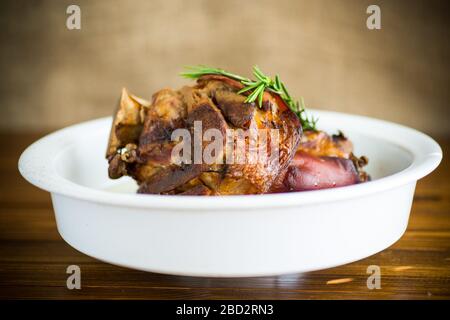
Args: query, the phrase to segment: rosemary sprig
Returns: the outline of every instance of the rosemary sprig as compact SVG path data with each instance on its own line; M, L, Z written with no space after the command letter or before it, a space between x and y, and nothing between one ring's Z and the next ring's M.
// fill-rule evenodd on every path
M244 102L251 103L256 101L259 107L261 107L263 98L264 91L270 91L278 94L293 112L297 115L300 120L304 130L316 130L317 119L307 116L305 109L303 97L300 98L300 102L292 98L283 82L282 82L277 74L274 79L267 76L256 66L253 67L253 74L257 80L254 80L237 75L218 68L213 68L201 65L198 66L186 66L186 71L181 73L182 76L192 79L196 79L204 75L211 75L209 74L222 75L231 78L240 82L244 85L244 88L237 92L240 94L248 92L248 96Z

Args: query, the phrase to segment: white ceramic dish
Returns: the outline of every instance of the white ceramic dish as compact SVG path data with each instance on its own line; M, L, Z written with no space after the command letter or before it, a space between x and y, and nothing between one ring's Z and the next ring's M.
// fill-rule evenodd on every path
M181 275L230 277L271 275L309 271L332 267L361 259L384 249L398 240L407 227L416 181L434 170L442 159L442 152L438 144L428 136L410 128L387 122L363 117L331 112L316 111L312 113L320 118L320 128L330 132L342 128L354 143L356 154L368 156L370 162L367 169L374 180L368 183L326 190L268 195L211 197L142 195L135 194L136 186L132 179L110 180L107 175L107 163L104 156L112 118L105 118L74 125L44 137L27 148L19 160L19 171L29 182L51 193L58 229L61 235L71 246L88 255L113 264L148 271Z

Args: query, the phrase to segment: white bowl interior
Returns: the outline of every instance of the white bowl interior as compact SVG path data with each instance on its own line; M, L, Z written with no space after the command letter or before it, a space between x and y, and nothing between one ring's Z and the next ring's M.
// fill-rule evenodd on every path
M55 159L55 166L57 173L66 179L76 184L91 188L116 192L134 193L137 189L137 185L134 180L128 177L123 177L117 180L113 180L109 179L107 173L108 165L105 156L107 141L109 134L109 127L102 130L98 130L83 137L79 137L77 143L68 146L59 152ZM351 139L354 145L355 154L359 156L364 155L368 157L369 163L366 169L370 174L373 180L388 176L401 171L410 166L413 160L412 154L407 150L394 143L382 138L362 133L353 129L345 130L344 127L329 125L326 117L320 120L320 128L330 133L335 133L339 129L343 130L346 135Z
M316 191L298 192L267 195L257 197L241 196L217 197L183 197L182 201L173 199L179 196L170 197L155 195L136 195L136 183L131 179L126 177L116 180L108 179L107 162L105 158L106 147L112 120L111 118L98 119L63 129L41 139L30 146L22 155L19 161L19 170L28 181L47 191L77 198L110 204L141 207L155 206L169 208L208 210L212 208L259 208L268 206L285 207L300 204L320 203L359 197L390 189L416 181L434 170L442 158L442 151L437 143L429 137L413 129L380 120L340 113L310 110L311 114L319 117L319 128L333 134L340 129L353 141L356 155L366 155L369 159L369 164L366 169L372 177L373 181L357 185Z

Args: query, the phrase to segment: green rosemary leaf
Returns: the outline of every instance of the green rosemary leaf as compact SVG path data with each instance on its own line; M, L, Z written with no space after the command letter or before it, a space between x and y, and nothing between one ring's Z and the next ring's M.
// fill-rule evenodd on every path
M295 107L295 111L298 113L302 113L301 112L300 106L298 101L294 103Z
M258 86L259 86L259 83L255 83L255 84L250 85L246 87L245 87L237 92L239 94L241 94L250 90L252 90Z
M284 84L285 83L280 82L281 88L281 90L286 100L290 101L293 99L291 99L289 94Z
M264 85L260 85L247 97L246 102L254 102L257 98L260 93L263 93L264 89Z
M275 78L275 82L274 87L277 91L281 91L281 83L278 75L276 75Z
M204 75L213 74L222 75L241 81L251 81L250 79L234 74L228 72L222 69L217 68L213 68L202 65L197 65L199 66L185 66L186 72L182 72L181 74L183 77L190 78L198 78Z
M301 109L299 110L304 111L305 109L305 105L303 96L301 96L300 99L300 103Z
M222 75L238 81L245 87L237 92L240 94L250 92L245 101L246 102L254 102L257 100L259 107L261 107L264 93L264 91L269 91L278 94L290 109L296 114L300 121L304 130L316 130L316 124L318 120L312 117L310 119L306 114L304 101L303 97L300 98L300 102L293 99L290 95L285 85L280 79L277 74L274 79L267 76L255 65L253 68L253 74L256 78L256 81L226 71L222 69L209 67L202 65L196 66L185 66L186 71L181 73L182 76L191 79L197 79L205 75Z
M259 66L254 66L253 69L253 73L257 79L261 81L262 82L267 82L267 78L268 79L262 72L258 67Z
M262 105L264 93L264 86L263 89L259 95L258 98L258 104L261 109L262 107Z
M251 85L257 84L257 82L249 80L250 81L241 81L242 84L248 86L253 86Z

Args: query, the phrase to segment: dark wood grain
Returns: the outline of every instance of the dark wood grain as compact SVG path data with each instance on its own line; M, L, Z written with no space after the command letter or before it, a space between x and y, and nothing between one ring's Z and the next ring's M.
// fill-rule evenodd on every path
M57 231L49 194L34 187L21 178L17 169L18 155L32 142L43 134L0 134L0 160L0 298L39 299L335 299L450 299L450 167L445 156L450 150L450 139L439 140L444 150L444 160L435 172L418 183L408 230L400 240L388 249L363 260L340 267L314 272L271 277L232 279L220 279L170 276L131 270L100 262L77 251L63 241ZM82 271L82 290L67 290L66 285L66 267L72 264L79 265ZM367 276L366 269L371 264L380 265L382 274L380 290L369 290L366 285Z

